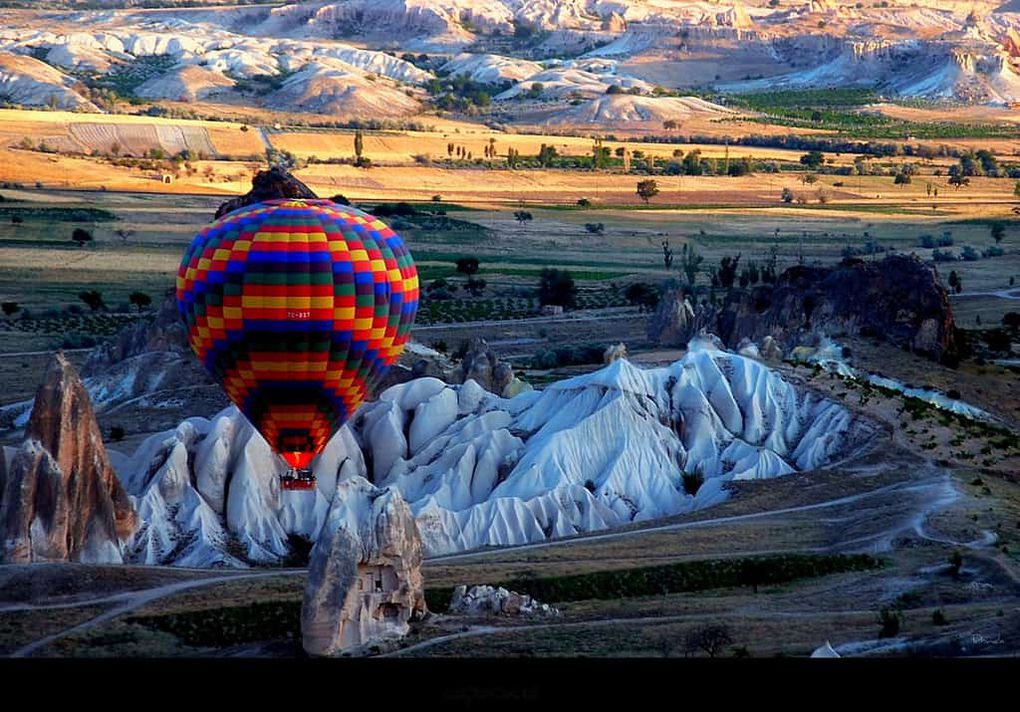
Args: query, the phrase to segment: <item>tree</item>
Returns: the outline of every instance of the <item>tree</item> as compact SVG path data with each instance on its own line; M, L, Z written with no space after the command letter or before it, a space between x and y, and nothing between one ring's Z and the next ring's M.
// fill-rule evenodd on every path
M101 293L96 290L89 290L78 293L79 299L83 302L94 312L106 307Z
M143 309L151 305L152 300L150 296L142 292L136 292L131 293L129 296L129 301L137 307L139 312Z
M550 268L546 268L541 271L538 292L539 304L544 305L557 305L566 308L573 308L576 304L577 289L571 276L568 271Z
M961 187L969 185L970 179L966 176L959 174L951 175L948 180L948 183L958 189Z
M813 174L807 174L803 176L802 181L806 184L812 184L817 183L818 179L817 175Z
M522 225L532 220L534 218L530 212L520 210L514 212L514 216L517 221Z
M668 240L664 240L661 244L663 255L663 260L665 268L668 272L671 268L674 258L672 249Z
M126 244L127 242L135 233L134 229L122 228L116 228L115 233L121 238L122 242Z
M901 185L910 184L912 181L911 174L904 172L898 172L894 178L894 185Z
M951 289L953 289L955 293L960 293L962 290L962 282L958 274L955 270L951 270L948 279L948 283Z
M487 283L484 279L477 279L473 277L469 277L464 287L465 290L474 296L479 296L483 293Z
M557 152L554 146L542 143L537 158L541 167L549 167L552 163L553 159L557 157Z
M636 191L637 195L647 204L651 198L655 197L660 192L656 182L653 178L647 180L639 181L637 184Z
M789 187L785 187L782 189L781 198L782 202L787 203L792 203L795 197L793 191Z
M588 233L595 234L602 234L604 230L604 223L586 223L585 228Z
M685 243L682 248L681 255L680 270L684 273L688 285L693 287L704 260L704 257L696 253L693 245Z
M360 129L356 131L354 139L354 148L356 160L355 164L359 166L362 165L363 160L364 138L363 133Z
M1019 197L1020 197L1020 181L1015 182L1014 191L1014 196Z
M591 205L591 201L586 198L581 198L576 201L576 206L583 208L589 208Z
M7 317L9 317L16 313L20 310L20 305L16 302L11 301L8 301L0 303L0 308Z
M713 658L727 646L733 642L728 626L717 624L711 624L698 627L687 633L685 640L685 650L687 654L701 650Z
M351 204L350 200L345 196L341 194L336 194L330 198L331 202L341 205L350 206Z
M456 260L456 272L469 276L476 274L479 270L479 260L475 257L463 257Z
M741 256L739 252L735 258L728 256L721 258L720 263L720 267L717 273L718 279L722 287L728 289L732 287L737 277L738 267Z
M658 304L660 297L658 290L651 285L644 283L634 283L629 285L624 291L624 296L631 305L639 307L642 312L654 310Z
M86 243L94 240L92 233L82 228L74 228L71 239L81 247L84 247Z
M1001 222L998 221L991 224L990 229L991 235L996 244L1000 244L1005 235L1005 225Z
M800 158L800 163L806 166L811 170L817 170L824 162L824 155L822 152L815 150L803 155Z

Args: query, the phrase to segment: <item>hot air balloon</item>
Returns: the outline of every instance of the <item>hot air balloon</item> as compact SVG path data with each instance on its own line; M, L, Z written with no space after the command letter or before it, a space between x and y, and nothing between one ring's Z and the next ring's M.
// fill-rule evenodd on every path
M418 276L412 257L399 236L382 221L362 211L325 200L283 199L254 204L228 213L201 231L188 248L179 267L176 285L177 304L195 354L232 401L292 469L280 479L285 489L313 489L310 462L371 392L405 347L418 306Z

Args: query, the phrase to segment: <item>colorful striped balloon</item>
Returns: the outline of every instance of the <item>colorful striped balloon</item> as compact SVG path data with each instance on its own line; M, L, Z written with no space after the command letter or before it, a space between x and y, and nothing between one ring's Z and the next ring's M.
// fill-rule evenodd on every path
M245 416L292 467L305 468L373 390L408 341L418 302L418 276L412 257L398 235L378 219L359 210L324 200L288 200L261 202L227 214L200 232L186 251L177 276L177 301L195 354Z

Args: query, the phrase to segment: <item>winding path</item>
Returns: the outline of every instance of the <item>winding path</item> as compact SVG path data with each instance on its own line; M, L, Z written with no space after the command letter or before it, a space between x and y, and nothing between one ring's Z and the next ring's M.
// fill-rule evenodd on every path
M114 606L95 617L74 626L36 640L14 651L9 657L17 658L30 656L37 650L59 639L82 631L112 619L160 599L185 591L234 581L302 574L307 572L303 569L291 569L279 571L228 575L173 583L154 588L122 593L99 599L93 599L67 604L56 604L52 606L23 607L19 610L33 609L64 608L87 606L110 601L124 601L120 605Z

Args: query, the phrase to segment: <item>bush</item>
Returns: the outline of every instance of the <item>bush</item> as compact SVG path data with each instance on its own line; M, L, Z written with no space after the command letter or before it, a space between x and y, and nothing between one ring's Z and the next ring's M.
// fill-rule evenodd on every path
M950 575L954 578L959 578L960 573L963 561L962 554L958 551L953 551L948 558L949 570Z
M648 310L650 311L656 308L660 299L659 291L651 285L646 283L633 283L624 289L624 296L630 305L639 306L642 311Z
M79 299L83 302L94 312L98 311L106 307L101 293L96 290L88 290L79 293L78 295Z
M71 236L72 241L76 242L80 247L84 247L85 244L94 240L92 233L82 228L75 228Z
M480 267L478 258L474 257L464 257L456 259L456 272L469 276L476 274L479 270Z
M902 622L902 614L900 611L888 608L882 608L879 613L879 623L881 627L879 635L879 638L889 638L898 636Z

